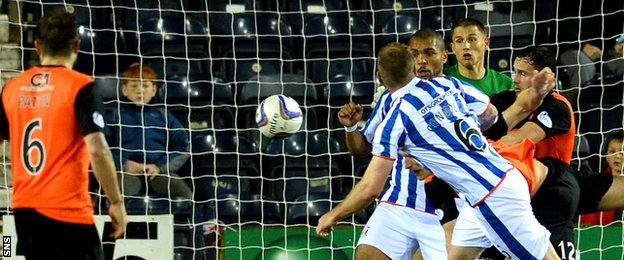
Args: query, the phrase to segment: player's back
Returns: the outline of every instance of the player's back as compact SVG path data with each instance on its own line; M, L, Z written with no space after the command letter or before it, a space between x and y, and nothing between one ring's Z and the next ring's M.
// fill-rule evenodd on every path
M92 206L87 192L89 159L85 143L79 129L74 106L78 92L93 81L90 77L62 66L40 66L29 69L7 83L2 92L2 101L9 127L9 135L11 142L11 152L13 167L14 194L12 204L13 208L34 208L50 218L75 223L92 223Z
M375 139L380 140L375 154L385 155L395 157L397 149L403 146L427 168L458 191L465 194L469 201L474 204L484 197L497 185L508 170L512 168L511 164L495 152L486 141L480 132L477 117L467 106L458 83L445 78L435 78L430 81L413 81L407 86L399 90L401 97L394 101L390 112L376 133ZM392 147L395 142L399 147Z
M388 202L392 204L403 206L434 214L436 209L428 202L423 181L419 181L416 176L403 166L403 158L398 155L393 165L388 188L380 196L381 202ZM380 95L376 103L374 110L366 122L365 126L361 130L361 132L368 142L372 143L376 129L386 116L391 106L393 99L392 95L387 90Z

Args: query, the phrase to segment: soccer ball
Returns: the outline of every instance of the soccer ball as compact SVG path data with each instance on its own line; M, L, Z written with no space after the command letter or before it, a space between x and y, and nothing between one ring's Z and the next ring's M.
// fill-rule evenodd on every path
M273 95L268 97L260 103L256 111L255 119L261 133L265 136L271 138L275 137L280 138L287 137L296 132L300 129L303 119L302 112L297 102L293 99L284 95Z

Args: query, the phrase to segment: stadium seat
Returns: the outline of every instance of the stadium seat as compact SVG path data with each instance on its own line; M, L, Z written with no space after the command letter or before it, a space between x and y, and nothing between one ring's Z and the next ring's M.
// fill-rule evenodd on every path
M370 113L370 105L372 102L376 87L373 79L368 75L355 74L354 76L339 74L331 78L329 84L323 87L321 100L326 100L330 109L323 112L327 113L329 120L329 128L331 129L342 128L342 126L338 121L337 114L340 108L345 104L352 102L362 105L365 109L365 116L362 118L367 118ZM321 112L319 115L323 115Z
M221 78L200 74L174 74L167 78L162 85L158 94L160 99L164 101L168 108L185 127L189 127L193 129L210 128L214 128L221 129L234 127L233 121L234 117L233 107L234 103L231 85L224 83Z
M298 35L302 35L303 23L312 17L317 16L323 16L329 12L333 13L342 11L345 12L350 9L348 4L348 0L325 1L321 0L307 0L303 1L283 1L282 4L281 9L285 11L283 15L284 19L292 26L293 34Z
M217 55L221 57L258 57L290 58L289 51L292 47L291 34L291 28L276 15L261 13L228 13L224 14L216 14L211 17L210 31L212 39L212 45L219 48L214 50Z
M600 104L588 105L575 113L577 125L577 133L585 137L588 142L592 156L589 158L592 168L598 170L605 167L605 165L599 156L601 149L604 145L604 140L612 131L624 128L623 119L624 112L623 110L623 106L620 102L619 104Z
M211 67L210 58L205 54L201 53L192 54L190 52L188 57L166 56L143 56L143 62L148 64L156 73L159 79L170 77L174 75L200 75L211 76Z
M621 75L602 74L604 75L598 75L581 86L580 91L577 97L574 98L577 100L571 100L571 102L578 102L577 106L581 111L588 107L599 105L609 105L620 104L624 97L624 82Z
M375 33L380 33L384 30L382 29L387 26L392 17L400 15L404 18L406 19L411 16L417 17L416 21L418 21L420 11L419 10L420 6L418 1L402 0L383 0L379 1L372 1L372 9L376 11L373 14L373 21L371 22L373 25Z
M121 90L122 88L123 82L121 78L115 75L102 75L100 76L96 76L94 80L94 86L101 96L105 104L109 104L112 101L118 101L122 96Z
M349 74L353 73L373 75L374 55L372 50L373 38L371 26L362 18L342 13L330 13L325 16L315 16L310 18L304 26L305 42L304 56L306 59L306 64L304 74L314 82L327 82L330 77L336 74Z
M211 201L205 209L205 214L208 219L215 219L226 224L254 224L259 223L268 224L283 223L282 210L282 205L278 203L260 195L247 192L242 192L237 194L231 193L220 193L216 199L216 202Z
M114 73L125 69L120 67L121 63L117 63L120 56L115 54L126 52L126 42L124 36L120 32L116 32L112 30L103 30L93 29L85 25L79 25L78 31L81 40L78 55L74 69L89 75L97 75Z
M572 168L577 169L588 169L594 171L594 166L592 165L592 161L590 157L592 156L591 149L588 141L586 137L581 135L575 135L574 149L572 155L572 160L571 164Z
M180 56L184 57L183 53L190 52L195 53L207 53L208 39L210 33L202 21L190 17L186 17L181 14L170 14L148 18L140 23L139 32L140 50L140 54L145 55L162 55L166 56L178 53L182 53Z
M237 104L241 105L239 108L239 128L255 128L255 112L259 103L271 95L282 94L290 97L296 100L299 104L301 109L304 114L305 124L301 127L304 129L316 129L318 120L315 109L310 106L316 105L318 100L316 89L309 80L300 75L292 74L277 74L273 75L266 75L254 76L236 92L241 94L238 97Z
M316 57L326 57L328 52L332 53L349 52L357 54L365 54L372 55L372 30L370 25L362 18L343 13L329 13L324 16L313 16L304 26L304 35L306 39L306 44L305 48L307 58Z
M345 198L345 194L315 193L310 193L310 194L299 196L293 203L289 205L287 212L287 218L286 223L290 225L295 224L307 224L313 226L318 225L318 219L324 214L330 211L331 209ZM366 209L356 212L353 216L354 223L362 224L366 223L368 216Z
M473 6L468 9L468 16L483 22L489 30L490 42L488 57L485 65L493 69L500 71L511 71L513 63L514 51L533 44L533 40L535 25L532 19L527 13L521 12L515 12L510 15L509 11L505 12L499 12L499 10L507 7L508 3L492 3L494 11L480 10L476 10Z
M282 72L287 73L290 69L289 64L278 58L269 59L253 58L241 58L222 61L221 69L225 74L225 78L227 82L242 84L249 82L252 77L260 75L274 75Z
M239 82L248 80L252 75L265 74L288 73L292 71L292 65L290 51L292 47L291 28L275 15L263 13L227 13L211 15L211 43L213 47L212 52L214 57L225 58L219 60L221 71L224 71L229 82Z
M263 156L263 176L270 178L264 183L272 184L273 195L277 198L287 201L293 201L298 197L307 193L316 192L322 193L332 191L338 193L343 189L343 184L348 182L346 176L341 176L340 168L337 161L332 159L332 154L341 151L339 143L335 140L328 137L325 133L317 132L299 132L286 139L281 140L277 139L270 140L266 146Z
M399 42L408 44L410 38L418 29L425 27L431 28L438 31L449 30L452 28L452 22L447 18L445 19L441 16L430 11L413 12L413 11L399 12L396 15L388 17L380 31L381 41L377 41L377 47L380 48L386 44L392 42Z
M192 202L178 197L170 197L157 194L150 194L148 195L142 195L139 197L134 196L130 197L124 197L124 201L128 215L162 214L168 214L189 216L192 212ZM109 204L103 199L100 204L103 209L107 209Z
M260 176L258 151L255 143L248 141L245 137L241 136L237 137L236 131L219 131L206 130L202 131L192 131L192 150L191 159L188 166L192 168L193 185L196 189L195 194L197 199L202 200L210 199L221 193L259 192L259 184Z

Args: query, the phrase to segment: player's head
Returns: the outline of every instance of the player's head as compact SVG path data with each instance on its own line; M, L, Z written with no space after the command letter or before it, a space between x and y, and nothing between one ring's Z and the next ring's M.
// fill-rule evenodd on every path
M531 87L531 78L535 75L535 71L539 71L547 67L554 71L554 67L556 62L555 55L545 47L537 46L532 46L519 51L513 63L514 73L513 80L515 84L515 90L518 92Z
M409 42L409 46L415 58L416 62L415 68L416 76L423 79L430 79L431 77L440 76L442 73L442 69L448 58L448 54L445 48L444 41L442 35L430 28L424 27L414 33L411 37Z
M39 19L36 30L36 38L35 45L37 52L42 60L48 57L61 58L70 59L71 63L75 62L79 46L79 40L77 26L74 15L62 9L58 9L48 13Z
M606 160L609 167L612 171L612 175L620 175L622 172L622 168L624 165L624 149L623 145L624 139L624 131L618 130L607 137L605 141L606 147L605 154L606 152Z
M381 48L378 55L378 76L381 82L388 88L394 88L401 87L414 77L414 67L415 61L413 56L407 45L400 43L393 42L388 44Z
M458 22L451 30L451 47L456 57L459 66L472 70L484 66L485 53L490 41L484 25L479 21L471 18L467 18Z
M141 105L149 103L156 94L157 92L157 88L155 81L157 74L152 68L145 64L137 63L133 63L122 73L123 81L123 86L122 91L123 95L136 104Z

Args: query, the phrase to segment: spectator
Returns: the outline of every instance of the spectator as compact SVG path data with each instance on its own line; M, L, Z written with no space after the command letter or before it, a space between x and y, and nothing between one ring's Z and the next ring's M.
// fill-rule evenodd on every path
M602 172L605 174L611 174L617 176L621 176L624 164L624 148L623 144L624 138L624 131L619 130L606 137L605 141L606 149L603 149L603 153L606 155L607 167ZM621 212L611 211L603 211L599 212L581 215L580 220L581 224L588 225L606 225L614 221L621 219Z
M624 73L624 33L615 40L615 45L611 48L606 51L605 56L606 68L607 72L613 75L621 77Z
M454 54L457 60L457 64L446 69L445 74L469 83L480 90L488 96L512 89L514 88L514 84L511 78L492 69L485 67L485 53L489 45L490 40L484 25L479 21L471 18L467 18L458 22L451 31L451 36L452 40L451 45Z
M116 165L119 169L123 169L123 174L119 175L120 184L124 195L137 195L143 186L147 191L163 195L179 196L185 199L192 199L192 193L189 187L176 173L188 159L189 143L188 134L179 121L171 114L153 104L153 99L157 92L157 87L154 81L156 77L155 71L149 66L134 62L122 75L123 79L122 98L119 113L115 113L108 121L111 131L108 137L111 144Z

